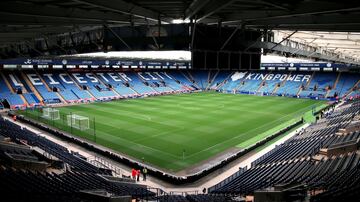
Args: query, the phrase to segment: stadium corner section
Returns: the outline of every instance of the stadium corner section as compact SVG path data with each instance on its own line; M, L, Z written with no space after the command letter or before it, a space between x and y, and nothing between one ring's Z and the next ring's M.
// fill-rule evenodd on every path
M181 184L193 182L203 177L211 172L220 168L232 161L245 154L263 145L277 137L280 136L288 131L296 128L303 123L303 116L287 121L272 129L256 138L251 140L247 147L242 147L244 144L239 144L238 146L243 148L238 152L226 157L224 160L220 160L211 167L207 167L200 171L189 175L183 176L179 176L166 170L150 165L146 165L149 169L150 174L171 183ZM98 145L93 143L96 141L90 141L83 138L76 137L70 134L71 131L67 130L63 128L59 128L51 127L52 123L54 123L54 120L44 119L40 118L44 121L39 122L35 120L22 117L18 117L22 120L26 122L36 126L46 131L58 136L76 143L88 149L103 155L114 160L121 162L129 166L144 166L143 162L118 152L111 152L107 149ZM317 108L312 108L310 112L313 113L322 109ZM47 123L48 125L39 124L40 122ZM94 127L94 138L96 138L95 131ZM90 129L93 126L89 126ZM79 130L79 126L78 128L75 130ZM67 134L65 131L69 132Z

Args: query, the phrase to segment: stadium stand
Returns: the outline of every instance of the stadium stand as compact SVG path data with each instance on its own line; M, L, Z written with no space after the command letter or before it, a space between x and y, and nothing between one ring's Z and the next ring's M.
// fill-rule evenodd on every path
M223 82L227 80L227 79L230 75L231 72L227 71L217 71L214 76L212 80L210 85L210 89L213 90L219 89L219 88L223 83Z
M0 120L2 127L0 130L0 135L5 136L3 137L8 137L14 140L25 140L30 145L36 146L42 149L52 155L67 163L74 170L84 171L96 173L104 173L94 166L88 163L82 159L75 156L68 151L68 149L52 142L45 138L37 135L25 129L21 129L20 127L9 122L4 120Z
M160 202L174 201L175 202L188 202L188 201L185 196L179 195L162 195L164 196L160 196L153 199L156 200Z
M240 84L241 84L243 80L243 76L247 76L246 75L239 73L234 73L231 77L224 81L223 84L220 89L221 89L222 91L231 92L237 89Z
M141 79L138 74L139 73L135 73L131 72L132 73L124 73L124 74L128 80L127 82L129 82L131 88L136 92L141 95L141 94L146 95L151 94L155 94L156 92L154 89L149 86L149 83L144 80L141 80Z
M268 81L264 81L262 84L262 86L260 86L258 92L260 92L262 94L272 94L274 90L275 90L277 86L281 84L281 81L277 80L270 80ZM281 75L281 72L271 72L271 74L276 75Z
M0 96L2 99L7 101L11 106L15 107L24 105L24 103L23 101L18 94L15 93L15 89L11 88L13 87L9 85L8 86L4 79L6 78L4 77L3 76L1 80L0 78Z
M121 75L118 74L113 72L109 72L111 73L96 73L97 77L106 85L110 88L112 88L115 92L121 96L126 97L131 96L136 94L136 92L129 87L131 86L126 86L126 80L124 83L124 79L122 79Z
M291 80L290 79L292 76L296 74L296 72L289 72L289 73L284 81L281 83L276 92L277 95L294 96L296 96L298 93L301 87L306 85L306 82L299 82Z
M357 147L349 150L349 145L359 145L359 131L349 132L343 132L353 123L357 124L359 122L352 119L360 113L360 101L354 101L345 104L328 113L325 117L305 130L300 132L259 159L252 163L251 168L242 170L219 184L209 189L210 193L236 194L251 195L258 190L262 190L286 184L306 184L309 190L315 191L324 190L324 192L313 197L311 201L345 201L353 196L359 196L357 191L351 192L351 190L358 190L358 186L353 182L358 180L359 164L360 155L358 152ZM342 148L341 152L335 154L330 151L334 149ZM347 184L346 188L340 186ZM350 179L352 175L355 180Z
M185 76L182 72L178 71L174 72L169 72L168 74L170 75L174 78L182 85L188 90L192 90L197 89L194 85L194 81L189 80L189 78Z
M206 202L226 202L237 201L232 199L232 196L228 195L218 194L190 194L185 196L181 195L165 195L154 198L154 200L161 202Z
M96 167L77 155L71 153L65 148L45 138L37 135L10 122L0 118L0 136L6 138L10 138L13 143L5 147L3 142L0 145L0 186L2 197L6 197L7 201L25 201L30 199L33 201L84 201L84 192L96 193L100 191L106 193L107 196L129 196L133 198L151 197L156 194L147 190L145 186L137 185L128 181L125 182L119 178L112 177L112 170L103 169ZM29 168L29 161L39 161L38 157L33 154L30 150L21 145L29 145L33 148L38 147L41 151L45 151L44 156L53 156L65 163L65 166L58 171L54 172L56 169L38 171ZM4 161L5 157L11 157L16 159L26 161L26 167L15 168L12 166L19 165L12 163L8 164Z
M322 73L320 74L318 73L314 75L310 83L305 86L302 90L300 94L300 96L305 97L319 97L323 98L326 97L327 93L327 91L331 90L333 86L335 83L337 76L335 73Z
M88 90L89 93L94 97L98 99L109 98L113 97L112 98L116 97L116 94L110 89L106 86L104 86L96 76L92 73L84 73L86 74L80 73L73 73L71 75L76 83L84 89Z
M166 86L167 86L173 90L179 92L184 90L184 86L182 85L170 75L165 72L156 72L152 73L154 74L164 82Z
M160 93L169 93L175 91L171 87L167 85L163 79L165 79L157 72L152 73L150 72L139 72L138 75L142 80L157 92Z
M201 70L200 71L192 72L194 73L187 72L188 77L192 79L191 80L195 81L196 85L201 89L202 89L206 90L208 87L210 79L210 73L209 71Z
M32 132L1 118L0 121L1 128L0 129L0 188L3 194L9 201L25 201L29 199L39 201L85 201L83 200L95 201L92 194L98 195L102 193L108 197L129 196L132 198L142 198L157 201L199 202L206 201L215 202L228 201L232 201L230 196L211 194L183 195L164 195L155 197L155 193L149 191L146 187L129 182L127 179L125 181L120 178L112 177L112 171L96 167L77 155L71 153L65 148L43 137L37 135ZM10 163L5 160L9 157L26 161L25 165ZM55 165L42 161L57 160L53 158L58 158L58 160L65 163L64 165L60 164ZM44 153L35 155L28 145L32 148L40 148ZM38 167L30 166L29 161L43 164L41 171ZM7 138L10 146L4 146L3 140ZM41 160L38 155L43 155Z
M23 94L25 98L26 99L28 104L30 105L39 104L40 102L33 93L26 93L28 94Z
M303 197L301 190L312 191L311 201L330 201L331 196L335 195L339 198L359 195L350 191L358 188L355 183L348 183L352 178L358 179L358 164L360 157L358 151L352 148L360 142L360 131L345 132L354 125L354 119L360 112L360 101L354 100L321 113L322 118L316 122L253 162L250 168L243 168L218 184L208 189L208 194L186 195L172 195L166 194L159 196L139 185L111 180L107 177L112 175L112 170L100 168L86 161L85 157L72 153L68 149L9 122L1 119L0 135L20 145L26 144L38 148L62 162L63 166L55 165L64 172L52 172L46 169L50 164L28 150L20 149L8 149L0 155L2 159L23 160L34 162L32 167L19 168L14 164L2 164L0 168L1 189L12 191L17 190L24 194L13 199L21 200L35 190L39 190L32 198L45 201L51 198L61 201L80 201L84 196L84 192L98 192L107 193L112 196L129 196L133 198L149 197L158 201L232 201L234 196L258 195L263 190L270 191L289 186L286 193L296 192L298 197ZM47 104L64 102L68 103L141 96L212 89L216 91L233 93L284 96L334 100L334 98L354 98L359 96L359 74L345 73L254 71L235 72L229 71L171 71L155 72L151 71L133 72L99 72L73 73L62 70L54 72L2 72L3 76L0 80L1 98L13 108L20 107L30 106L41 104L37 92ZM27 183L20 184L14 182L10 188L4 185L16 177ZM354 187L341 188L346 183ZM339 148L345 150L345 152L339 152Z
M359 87L359 74L319 72L300 72L258 71L252 71L239 72L223 71L214 72L208 71L193 71L185 72L179 71L157 72L107 72L85 73L69 73L64 71L58 72L42 72L37 74L36 72L17 73L9 72L3 72L4 77L0 81L0 97L8 101L11 106L24 106L24 101L30 106L41 104L41 102L36 95L38 93L45 103L60 103L62 100L69 103L83 101L110 99L116 99L120 97L131 97L145 95L150 95L197 90L206 90L208 89L231 93L235 93L300 97L318 99L353 98L360 96ZM28 83L24 81L24 77L29 79ZM15 93L20 89L21 95ZM28 87L32 85L35 87Z
M57 82L55 83L59 83L60 93L65 97L71 99L68 101L72 101L75 97L74 96L75 94L76 98L83 100L88 100L92 99L91 95L76 84L69 74L65 73L59 73L61 74L54 73L54 77L52 78Z
M360 190L360 168L358 163L355 167L348 167L347 170L338 173L334 173L333 177L320 186L326 191L315 196L310 200L314 202L330 201L328 202L335 201L350 201L354 199L359 198L360 195L358 190ZM319 188L318 186L314 186L313 189Z
M331 89L330 93L328 94L331 96L338 95L336 96L342 97L346 95L347 93L351 91L354 86L358 81L357 75L356 75L349 73L348 73L345 72L340 74L340 77L335 87L336 88Z
M149 193L146 189L138 185L126 183L110 181L103 177L92 173L78 172L70 171L62 174L50 173L46 172L42 173L30 171L18 170L10 168L1 167L0 174L1 181L0 184L2 191L8 190L7 194L2 195L11 201L22 201L29 199L39 201L82 201L81 193L82 191L101 190L106 192L111 195L120 196L131 196L135 198L153 194ZM7 186L9 182L13 186ZM13 195L13 193L18 193L18 195Z
M360 201L360 1L284 0L175 0L171 1L117 0L9 0L0 2L0 109L0 201L19 202L31 201L44 202L158 202L319 202Z
M56 90L66 101L71 102L81 99L81 98L76 95L70 88L71 84L67 89L66 83L64 83L59 79L59 75L55 73L46 73L44 74L39 74L40 76L49 88L53 90Z

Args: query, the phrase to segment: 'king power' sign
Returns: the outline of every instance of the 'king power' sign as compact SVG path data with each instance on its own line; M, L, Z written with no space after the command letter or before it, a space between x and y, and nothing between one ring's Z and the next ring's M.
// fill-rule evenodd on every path
M309 74L290 74L292 75L287 74L283 74L279 73L275 74L271 73L260 73L236 72L231 76L232 81L241 80L239 79L250 80L258 80L277 81L282 81L287 80L285 81L303 82L307 82L311 79L311 75Z

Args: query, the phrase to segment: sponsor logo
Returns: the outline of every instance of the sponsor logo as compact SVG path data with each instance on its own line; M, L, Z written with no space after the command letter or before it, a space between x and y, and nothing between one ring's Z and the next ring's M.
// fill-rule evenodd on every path
M31 64L31 62L32 64L31 59L27 59L24 63L25 64Z
M90 61L82 61L82 64L92 64L94 62Z
M231 77L232 81L236 81L241 79L244 78L247 73L248 72L235 72Z
M312 75L306 74L295 74L291 75L285 74L272 74L254 73L250 73L246 76L245 80L268 80L266 81L274 80L283 81L286 79L287 81L302 82L307 82L310 80L311 76Z

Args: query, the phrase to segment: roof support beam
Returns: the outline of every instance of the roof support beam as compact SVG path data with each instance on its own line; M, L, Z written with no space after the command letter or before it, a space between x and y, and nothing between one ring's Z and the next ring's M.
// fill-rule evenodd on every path
M341 4L337 3L329 2L326 3L322 2L317 2L315 1L308 4L304 3L301 5L297 6L296 10L290 11L292 12L286 11L260 11L262 10L257 11L253 10L249 11L243 11L239 13L234 13L227 15L222 19L225 24L232 23L239 23L244 21L248 22L249 21L270 20L284 18L298 17L314 15L325 14L329 14L343 12L352 12L360 10L358 3Z
M318 39L314 39L311 41L306 43L305 45L309 45L317 40ZM291 55L296 55L296 53L298 53L301 49L300 48L296 51L291 53Z
M245 53L247 51L254 46L259 40L260 42L262 38L267 34L268 34L268 32L272 31L270 30L264 30L261 34L256 40L255 42L247 46L244 50Z
M223 50L225 47L233 37L236 33L242 26L240 25L239 24L227 39L224 43L220 49L221 50Z
M316 58L321 60L330 61L342 62L352 64L360 64L356 61L351 59L348 59L334 58L334 55L340 56L338 55L340 54L332 52L327 52L328 54L324 52L320 52L319 50L312 51L302 50L298 51L298 49L289 46L285 46L280 44L279 45L275 47L272 51L279 52L283 53L283 52L291 54L292 53L297 52L296 55L304 57L309 57ZM244 46L248 46L254 43L253 47L258 48L262 48L266 50L269 50L276 45L275 43L271 42L263 42L259 41L255 42L249 41L244 41L243 44Z
M280 25L284 26L289 25L312 25L316 24L321 25L334 25L347 23L352 24L360 24L360 11L359 13L347 14L348 15L336 14L330 14L318 16L301 16L285 18L277 18L275 19L271 18L255 20L248 22L248 24L257 24L265 26L268 25ZM237 23L227 23L230 24L239 24Z
M10 45L6 47L16 52L19 56L23 57L27 57L21 53L16 47L13 46L15 45Z
M22 16L10 14L9 15L5 15L0 13L0 25L37 25L41 24L42 25L56 25L60 26L75 25L87 25L91 26L96 25L100 25L98 24L100 23L89 20L85 20L65 19L57 19L45 17L33 16ZM7 16L3 19L2 16Z
M194 0L186 10L185 13L185 17L183 18L188 19L196 15L199 11L200 10L206 5L208 4L210 0Z
M44 53L36 49L34 45L29 41L25 41L25 42L29 48L33 50L38 53L38 54L42 56L43 54L44 56Z
M343 32L358 32L360 31L360 27L359 24L355 25L349 24L329 25L320 25L315 24L311 25L279 25L274 28L274 30L294 30L313 31L324 31ZM261 29L265 27L262 25L247 25L246 28Z
M159 51L160 47L154 35L150 32L152 38L154 42L157 49L158 49ZM150 26L147 20L146 19L148 31L150 31ZM159 36L160 38L160 31L158 32L159 34L158 38ZM160 25L157 26L160 28Z
M35 17L43 17L53 19L70 20L68 21L76 20L80 21L82 20L86 22L91 22L97 24L105 22L122 23L128 23L128 18L125 18L123 15L115 13L108 13L97 11L80 9L76 8L65 8L61 7L45 6L37 4L28 3L12 2L0 2L0 13L3 14L16 16ZM33 24L39 24L38 22Z
M273 50L283 42L290 38L292 36L298 31L296 29L295 31L288 35L287 37L283 38L284 39L274 45L272 48L267 51L264 52L271 52Z
M191 28L191 50L195 49L194 48L195 35L196 31L196 26L197 24L196 17L195 15L195 19L192 19L193 24Z
M290 10L290 9L284 6L280 5L276 3L263 0L256 0L256 2L259 2L265 5L268 5L282 10L286 10L286 11Z
M84 4L97 7L114 12L120 13L137 17L142 18L146 18L152 21L157 21L160 15L161 14L150 10L122 0L73 0L73 1Z
M27 32L27 33L9 32L11 33L0 33L0 38L15 39L20 38L18 39L28 38L32 38L39 37L42 35L39 33L31 33Z
M131 50L131 48L118 34L112 30L112 28L105 24L104 25L115 37L125 45L128 49L129 50Z
M71 30L74 28L71 26L39 26L31 27L23 26L11 27L7 26L3 25L5 26L0 26L0 33L63 33Z
M68 51L61 46L56 43L54 43L52 44L62 50L65 54L68 54ZM49 49L48 41L52 40L46 35L43 35L44 40L46 41L47 49Z
M199 22L212 15L216 12L228 6L234 2L236 1L234 0L210 0L204 7L201 11L201 13L203 15L199 15L200 13L198 13L198 19Z

